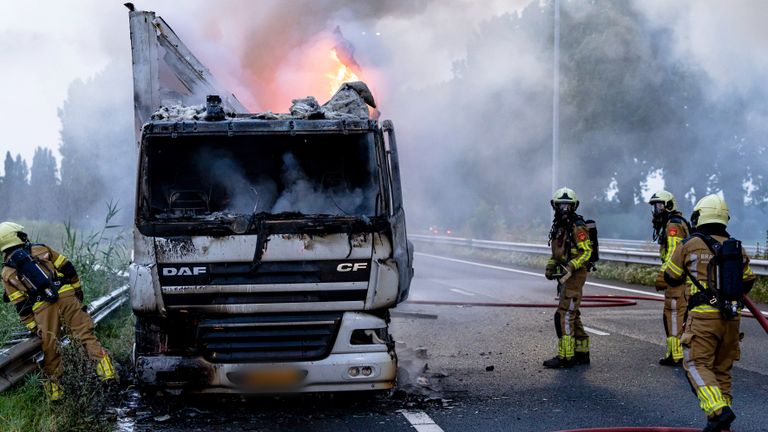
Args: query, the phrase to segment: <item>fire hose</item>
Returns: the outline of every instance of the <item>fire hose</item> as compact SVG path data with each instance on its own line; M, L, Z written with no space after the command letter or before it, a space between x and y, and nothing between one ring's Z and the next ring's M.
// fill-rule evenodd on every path
M582 297L583 301L580 307L587 308L614 307L629 306L636 305L638 300L651 301L664 301L664 299L650 296L640 296L586 295ZM478 302L430 300L409 300L408 303L413 304L420 304L440 306L464 306L487 307L524 308L556 308L558 305L554 303L514 303L492 302ZM768 334L768 321L750 298L744 295L744 303L750 312L743 312L742 316L756 319L765 332Z
M666 427L608 427L604 428L592 428L584 429L562 430L556 432L698 432L702 430L699 428L688 428Z

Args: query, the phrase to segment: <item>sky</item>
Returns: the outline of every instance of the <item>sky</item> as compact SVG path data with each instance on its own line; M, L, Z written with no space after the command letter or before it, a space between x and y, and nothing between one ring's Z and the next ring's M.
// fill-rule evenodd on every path
M92 0L80 0L75 2L24 2L20 1L4 2L0 22L0 61L2 73L0 89L4 102L0 108L0 129L5 130L0 146L0 150L20 153L30 164L35 146L42 146L54 149L58 153L60 123L56 113L65 98L69 84L76 79L87 79L102 70L117 53L130 54L126 9L118 3Z

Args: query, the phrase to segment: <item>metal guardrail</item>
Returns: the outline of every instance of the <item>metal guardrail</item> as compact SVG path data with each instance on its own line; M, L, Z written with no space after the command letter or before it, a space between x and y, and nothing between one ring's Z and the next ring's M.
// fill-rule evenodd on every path
M552 252L549 246L542 244L519 243L471 239L464 238L409 234L409 240L438 244L443 244L481 249L498 250L510 252L538 254L543 255L548 255ZM658 252L640 250L636 248L604 248L601 239L601 246L599 252L601 261L609 261L649 265L660 265L661 263ZM755 275L768 276L768 260L760 260L753 259L749 263ZM608 244L617 245L618 241L611 238ZM638 245L637 241L632 241L630 245Z
M37 362L41 355L41 339L35 336L12 341L12 345L0 351L0 392L4 391L18 382L25 376L37 368ZM127 299L128 285L124 285L90 303L88 311L95 323L99 322L124 303Z

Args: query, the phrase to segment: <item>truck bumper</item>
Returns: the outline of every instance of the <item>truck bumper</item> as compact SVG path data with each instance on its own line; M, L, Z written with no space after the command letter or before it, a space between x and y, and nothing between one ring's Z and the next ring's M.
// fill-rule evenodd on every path
M327 358L317 361L282 363L236 364L218 364L209 362L201 357L161 356L139 356L135 359L137 376L141 383L171 389L183 389L187 391L199 393L253 393L350 391L391 389L394 385L396 376L396 358L394 353L385 352L330 354ZM267 375L273 372L279 373L287 370L293 371L303 377L295 384L283 386L245 386L238 382L238 377L253 374ZM366 376L358 372L365 367L372 369L370 375ZM350 368L359 368L355 377L354 369L350 374Z

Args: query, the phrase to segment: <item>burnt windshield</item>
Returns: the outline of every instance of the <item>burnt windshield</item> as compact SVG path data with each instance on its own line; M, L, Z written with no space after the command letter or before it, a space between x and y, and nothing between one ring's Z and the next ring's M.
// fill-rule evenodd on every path
M286 216L292 214L365 217L376 216L379 187L373 134L340 134L287 135L210 136L148 137L144 153L142 168L145 174L142 183L141 214L150 219L174 220L221 215L248 215L257 214Z

